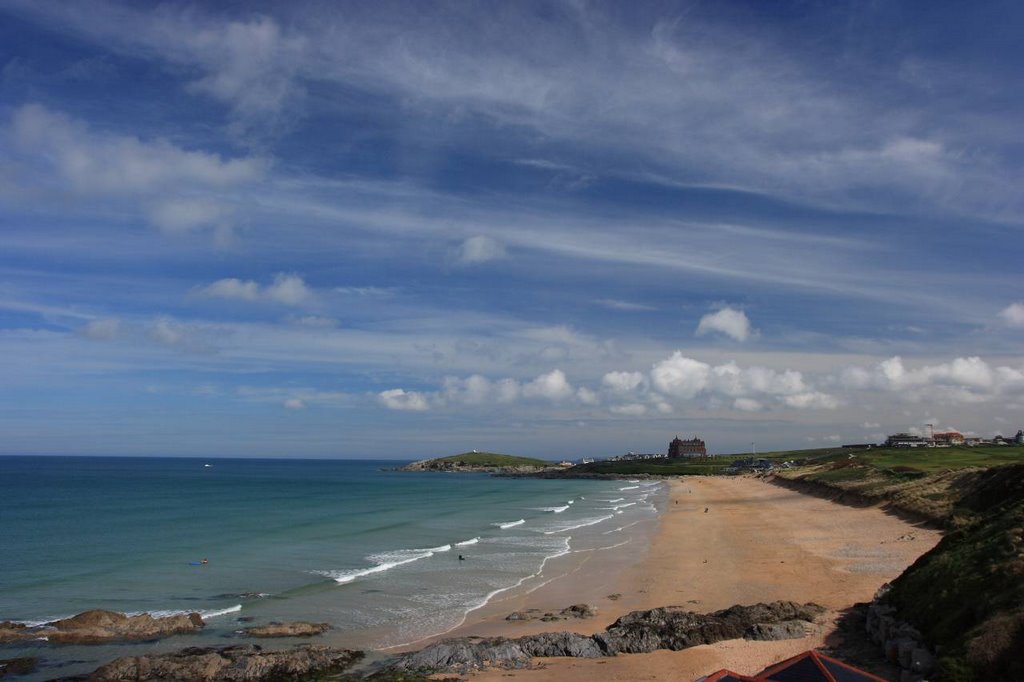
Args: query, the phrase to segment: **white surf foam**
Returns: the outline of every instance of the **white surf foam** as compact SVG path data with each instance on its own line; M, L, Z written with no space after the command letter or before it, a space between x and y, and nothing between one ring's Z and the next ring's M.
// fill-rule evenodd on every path
M418 553L423 552L439 553L448 551L452 549L452 545L450 544L440 546L431 548L415 549L410 551Z
M509 522L502 522L491 524L501 529L506 529L525 524L525 519L520 519L520 520Z
M619 491L633 490L639 488L639 486L625 486L627 487L623 487L619 488Z
M126 612L126 615L133 616L148 614L154 618L163 618L182 615L187 615L191 613L198 612L204 620L238 612L243 608L241 604L237 604L223 609L211 610L183 610L179 609L173 610L165 610Z
M451 550L451 544L433 548L404 550L368 556L368 560L377 564L371 567L359 569L320 571L313 572L330 578L339 584L346 584L361 578L390 570L397 567L430 557L436 553Z
M576 524L555 529L543 531L544 535L549 535L568 531L597 524L609 519L613 518L613 515L606 515L600 517L585 519Z
M204 611L199 612L202 618L205 620L238 612L242 610L242 604L238 604L224 609Z
M480 541L480 537L474 537L474 538L467 540L455 543L455 546L466 546L475 544Z
M641 521L634 521L634 522L627 524L623 526L620 526L614 529L602 532L606 535L617 532L620 532L638 524Z
M541 575L546 564L551 560L570 553L570 538L563 538L564 543L562 549L544 557L535 573L520 578L510 585L490 591L482 600L465 610L458 622L442 632L415 640L385 647L385 650L412 645L433 637L443 635L459 627L466 622L470 613L484 607L500 594L516 589L528 581Z
M555 507L551 507L537 508L541 511L556 513L561 513L569 509L569 505L565 505L563 506Z

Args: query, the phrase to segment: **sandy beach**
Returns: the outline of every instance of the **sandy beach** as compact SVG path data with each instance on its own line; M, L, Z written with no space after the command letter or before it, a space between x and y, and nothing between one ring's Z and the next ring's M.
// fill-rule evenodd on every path
M678 604L704 613L734 605L778 600L813 601L830 609L822 624L805 639L774 642L727 641L677 652L663 651L645 655L629 655L606 659L538 659L535 669L516 671L495 670L475 673L470 678L480 681L514 678L524 680L689 680L724 667L743 673L755 673L771 663L820 645L835 632L834 621L841 611L855 603L870 600L881 584L894 578L940 540L940 532L916 526L876 508L847 507L747 477L692 477L671 481L669 499L648 547L634 547L609 562L604 555L582 556L559 568L561 575L526 593L499 600L473 614L472 620L445 636L486 635L518 636L536 632L570 630L585 634L600 631L621 615L633 610ZM533 608L554 612L575 602L596 605L600 615L589 620L509 622L504 619L509 612Z

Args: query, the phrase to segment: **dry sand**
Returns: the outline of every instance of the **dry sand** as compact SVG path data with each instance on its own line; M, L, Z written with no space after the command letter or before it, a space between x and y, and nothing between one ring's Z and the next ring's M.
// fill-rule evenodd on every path
M733 605L779 600L814 601L830 609L829 617L805 639L776 642L727 641L677 652L664 651L602 659L538 659L535 669L483 671L470 676L476 682L514 679L524 682L551 680L692 680L722 667L746 674L755 673L774 662L821 645L834 632L833 619L851 604L870 600L879 587L896 576L939 541L940 532L912 525L875 507L859 508L847 507L747 477L690 477L672 481L668 504L648 549L634 548L609 565L606 556L580 557L556 579L529 593L514 596L475 613L474 619L446 636L499 635L514 637L534 632L569 630L584 633L597 632L628 611L678 604L696 611L712 611ZM505 614L530 607L550 611L583 601L599 608L598 618L554 623L504 621Z

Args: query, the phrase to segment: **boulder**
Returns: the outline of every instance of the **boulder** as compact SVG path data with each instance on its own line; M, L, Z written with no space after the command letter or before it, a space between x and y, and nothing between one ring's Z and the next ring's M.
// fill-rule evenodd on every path
M274 622L267 625L246 628L242 632L247 635L254 637L268 638L273 637L303 637L319 635L331 629L331 625L327 623L313 623L300 621L284 623Z
M98 669L88 678L89 682L143 682L161 680L188 680L196 682L241 682L305 680L324 675L340 673L362 658L363 652L308 645L301 645L288 650L276 651L264 651L258 645L240 645L217 648L188 648L174 653L120 658Z

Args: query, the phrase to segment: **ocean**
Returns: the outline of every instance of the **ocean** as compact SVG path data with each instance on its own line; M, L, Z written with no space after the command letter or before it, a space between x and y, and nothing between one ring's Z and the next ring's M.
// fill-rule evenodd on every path
M160 643L54 647L41 642L0 646L0 658L28 655L42 657L45 667L26 681L84 672L113 657L146 651L231 643L240 627L276 621L301 620L331 623L335 629L317 641L356 648L378 649L406 644L453 629L484 604L546 580L558 558L577 552L615 550L651 530L666 496L660 483L644 481L516 479L477 474L385 471L394 461L59 457L0 457L0 618L38 624L96 608L157 615L198 610L208 624L201 634L175 637Z

